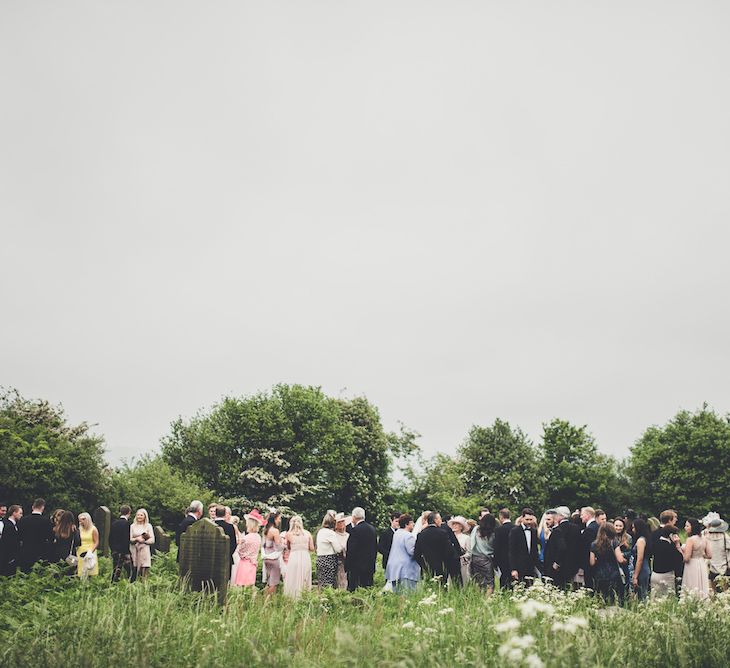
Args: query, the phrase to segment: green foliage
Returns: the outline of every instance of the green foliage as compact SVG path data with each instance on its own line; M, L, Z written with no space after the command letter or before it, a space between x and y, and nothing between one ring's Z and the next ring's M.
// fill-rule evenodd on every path
M126 464L111 474L108 504L114 518L121 503L131 505L133 514L138 508L145 508L149 514L151 522L169 529L176 528L192 499L200 499L205 505L213 499L211 493L173 468L159 456L146 455L132 465Z
M0 394L0 496L4 501L21 503L27 507L36 496L45 498L49 508L62 507L77 512L93 510L104 497L106 489L106 467L103 456L103 438L91 434L89 425L84 423L74 426L68 425L62 406L51 406L47 401L24 399L14 389Z
M578 427L560 419L555 419L549 423L543 425L542 464L546 481L547 505L567 505L571 510L588 504L603 508L608 514L614 514L620 511L625 499L626 482L621 479L619 466L612 457L599 453L594 439L585 426Z
M529 506L539 509L545 504L545 485L536 450L523 432L518 428L512 428L507 421L496 419L491 427L473 426L459 450L459 459L466 492L485 500L493 508L505 507L514 508Z
M652 509L656 512L667 507L673 507L685 515L700 517L712 509L727 515L730 511L730 417L719 415L705 405L694 413L685 410L681 411L663 427L649 427L632 448L628 469L632 479L633 493L642 509Z
M194 474L201 483L218 495L243 508L275 506L284 510L297 510L313 523L328 508L349 509L354 504L361 504L371 513L382 516L385 510L384 497L394 445L400 441L384 432L376 409L363 398L344 400L327 397L319 388L298 386L278 385L271 392L238 398L226 397L208 412L201 412L189 421L177 420L162 444L164 458L173 468Z

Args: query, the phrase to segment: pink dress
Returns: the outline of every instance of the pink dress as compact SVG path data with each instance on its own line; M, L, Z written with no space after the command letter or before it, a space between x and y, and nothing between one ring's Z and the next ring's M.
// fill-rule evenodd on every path
M693 547L691 557L684 567L682 582L682 594L696 597L700 599L706 599L710 596L709 573L708 564L704 556L706 542L706 538L702 537L693 542Z
M288 562L286 577L284 581L284 594L294 598L298 597L302 591L309 591L312 586L312 567L310 554L313 548L312 535L305 530L302 534L296 535L288 534L291 550Z
M261 545L261 536L257 533L247 533L241 541L238 547L238 551L240 558L236 574L235 586L250 586L255 585L258 559L258 555Z

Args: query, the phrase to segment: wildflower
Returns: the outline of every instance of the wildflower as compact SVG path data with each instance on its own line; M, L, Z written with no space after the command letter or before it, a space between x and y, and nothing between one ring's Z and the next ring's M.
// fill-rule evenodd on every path
M579 628L584 628L582 629L588 628L589 624L587 618L575 616L571 616L566 619L566 623L574 627Z
M544 668L545 665L538 655L534 654L530 654L525 657L525 663L528 668Z
M430 595L424 598L418 602L418 605L435 605L437 602L437 595L435 592Z
M440 615L446 615L454 612L454 609L450 607L446 608L444 608L438 611L439 616Z
M554 606L548 603L544 603L538 600L533 599L529 599L521 603L518 603L518 608L523 619L530 619L536 617L538 613L542 613L548 616L554 615L555 611Z
M515 630L519 628L520 624L519 620L515 618L511 618L506 620L495 625L494 628L497 633L507 633Z
M415 622L413 621L408 621L402 624L402 628L407 629L411 629L415 627Z
M434 628L428 627L424 627L421 631L425 634L433 634L437 633L437 630Z

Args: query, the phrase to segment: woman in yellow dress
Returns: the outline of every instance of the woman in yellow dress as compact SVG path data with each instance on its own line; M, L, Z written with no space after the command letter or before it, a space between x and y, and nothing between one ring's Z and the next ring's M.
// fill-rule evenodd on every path
M99 532L93 523L90 514L85 512L78 515L79 525L79 531L81 540L81 544L77 549L78 562L77 565L77 573L79 577L98 575L98 557L95 561L95 566L89 570L84 569L85 562L84 557L88 552L92 552L96 555L99 544Z

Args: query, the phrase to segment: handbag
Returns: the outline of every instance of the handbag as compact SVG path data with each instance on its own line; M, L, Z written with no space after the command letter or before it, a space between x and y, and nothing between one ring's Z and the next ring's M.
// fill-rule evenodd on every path
M69 554L65 557L65 562L70 566L76 567L78 563L78 557L73 554L74 541L73 536L71 536Z
M88 573L94 570L98 564L98 560L95 551L89 550L83 558L83 572Z

